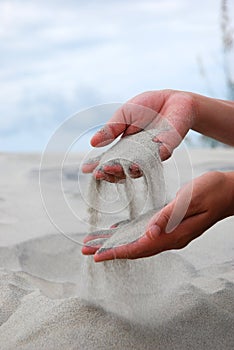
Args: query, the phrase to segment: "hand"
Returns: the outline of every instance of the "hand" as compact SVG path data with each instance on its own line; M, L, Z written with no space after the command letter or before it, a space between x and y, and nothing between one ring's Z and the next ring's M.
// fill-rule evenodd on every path
M192 196L186 213L182 221L178 226L168 233L168 222L174 210L181 207L191 193L191 183L184 186L178 193L175 199L166 206L149 221L145 234L135 242L129 244L106 250L102 252L100 247L92 249L92 254L95 254L93 259L97 262L114 259L124 259L122 258L134 259L152 256L164 251L174 249L180 249L184 247L194 239L196 238L217 222L229 216L234 215L234 172L227 173L211 172L194 179L192 183Z
M124 136L139 132L144 129L157 128L159 121L165 121L169 127L168 131L160 133L153 141L160 143L160 156L162 161L168 159L171 155L174 149L178 146L194 123L196 109L194 99L192 93L170 90L162 90L143 93L131 99L118 110L116 112L103 128L94 135L91 140L92 146L97 147L103 146L109 144L120 135ZM103 167L103 171L94 171L98 164L98 160L84 164L82 168L84 173L94 172L96 179L112 182L117 182L125 177L122 167L118 164L112 166L108 165ZM137 163L133 164L130 170L130 175L134 178L142 176L142 172Z

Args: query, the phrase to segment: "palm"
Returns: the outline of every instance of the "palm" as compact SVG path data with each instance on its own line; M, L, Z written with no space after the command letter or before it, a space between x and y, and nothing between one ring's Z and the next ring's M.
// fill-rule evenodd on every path
M124 136L138 132L145 129L150 129L157 128L159 123L163 122L167 124L167 131L160 133L154 141L160 143L160 155L162 160L169 158L175 147L177 147L192 126L195 114L195 110L192 99L187 93L167 90L161 91L154 91L141 94L131 99L118 110L107 123L102 130L98 131L91 139L91 143L94 147L98 147L106 145L110 143L121 134ZM112 182L116 182L126 177L122 168L118 163L112 166L107 165L103 167L102 171L95 172L95 169L98 165L98 160L85 163L82 168L84 173L89 173L94 172L94 176L98 179ZM142 172L137 164L133 164L130 170L131 176L134 178L141 176Z

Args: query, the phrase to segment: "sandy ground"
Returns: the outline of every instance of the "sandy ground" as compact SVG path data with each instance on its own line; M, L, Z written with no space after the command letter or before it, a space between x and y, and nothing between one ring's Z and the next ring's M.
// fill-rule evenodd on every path
M229 218L217 224L201 237L182 250L167 252L151 258L134 261L117 261L94 264L91 257L85 257L80 254L82 237L88 232L85 191L89 178L79 173L81 155L73 154L65 164L61 175L61 156L52 154L41 168L41 192L39 186L40 155L32 154L0 154L1 175L0 182L0 350L17 349L88 349L165 349L223 349L228 350L234 348L234 276L233 267L234 243L233 239L234 227L234 218ZM191 150L186 158L183 150L176 152L175 157L165 164L166 182L171 197L181 185L192 177L211 170L234 171L234 149L221 150ZM114 211L108 216L109 224L121 219L123 214ZM42 197L46 205L46 211L43 205Z

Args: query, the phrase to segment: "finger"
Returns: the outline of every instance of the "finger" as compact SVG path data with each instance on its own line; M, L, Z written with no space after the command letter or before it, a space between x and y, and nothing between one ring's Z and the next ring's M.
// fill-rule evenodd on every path
M112 231L115 231L113 226L113 228L107 229L108 230L103 230L95 231L90 233L83 239L83 243L86 243L92 240L95 240L101 238L107 238L111 237L114 232Z
M83 163L81 168L83 173L92 173L93 171L98 165L101 158L101 156L99 156L97 157L88 159Z
M163 232L165 232L168 222L172 214L175 203L175 199L167 205L160 211L156 213L153 216L149 221L149 222L146 228L146 232L145 234L152 240L158 239L158 236Z
M118 183L122 181L126 176L122 174L122 171L117 173L112 174L105 171L105 170L107 166L107 170L111 170L109 169L113 166L109 165L110 166L106 165L99 167L94 170L93 175L96 180L103 180L112 183ZM118 172L120 170L119 167L117 168Z
M123 181L125 179L117 177L114 175L109 174L105 173L104 174L104 179L102 180L112 183L119 183Z
M88 164L83 164L81 170L82 168L82 172L85 173L92 173L94 169L98 166L99 163L97 161L96 163Z
M95 262L99 262L108 260L119 259L127 259L132 257L130 256L136 256L138 252L139 248L138 244L135 242L130 244L124 245L114 248L107 249L100 247L100 249L95 253L94 258Z
M168 98L163 107L161 111L161 117L162 115L161 123L163 120L165 130L157 135L157 136L154 140L161 143L160 155L162 160L169 158L175 148L179 145L186 135L189 130L192 126L195 115L195 109L194 102L188 94L184 93L178 94L173 94Z
M119 259L135 259L147 257L157 254L165 250L172 249L172 246L167 234L162 234L158 236L158 240L153 241L146 235L142 236L141 238L134 242L114 248L106 249L102 247L95 253L94 258L95 262L99 262L108 260Z
M94 255L98 250L101 246L100 244L99 246L93 247L87 246L83 246L81 251L83 255Z
M123 220L112 225L110 228L116 228L127 224L132 220L129 219L125 219L127 220Z
M164 161L171 157L172 154L174 149L181 143L182 139L182 137L178 134L176 130L172 130L168 131L162 132L156 136L153 140L154 142L159 143L159 152L161 160Z
M116 138L121 134L122 134L127 127L128 126L124 123L119 123L113 120L118 118L112 118L104 127L95 134L92 137L90 142L93 147L101 147L105 146L109 144Z
M96 180L104 180L105 178L105 174L101 168L97 169L96 168L93 172L93 175Z
M117 163L115 164L105 164L103 167L103 172L107 174L113 175L119 178L126 178L124 171L121 165Z
M140 167L137 163L133 163L129 168L129 173L131 178L138 178L142 176L143 174L143 173Z
M126 178L126 174L125 174L123 169L121 165L119 164L107 164L103 166L103 171L106 175L107 174L113 175L119 179L124 179ZM138 178L142 176L143 174L143 173L138 164L134 163L129 168L129 173L130 177L134 178Z
M155 137L151 140L159 144L159 151L162 162L163 161L169 158L173 152L173 151L181 142L183 138L181 135L170 121L167 116L167 114L163 115L162 115L150 124L149 127L151 129L155 129L156 133Z
M96 251L98 251L105 242L107 240L104 238L99 238L94 240L93 240L86 243L82 248L82 254L87 255L91 255L96 253Z
M124 136L128 135L133 134L142 130L156 117L157 113L155 109L148 108L143 105L148 104L143 93L136 98L131 100L127 103L117 110L104 127L100 130L92 137L91 141L91 145L95 147L99 147L107 145L124 132ZM155 106L161 106L162 103L161 98L158 103L154 102Z
M93 173L94 178L97 180L103 180L115 183L116 181L115 177L112 175L108 174L103 171L103 167L98 167L100 168L95 169Z
M201 213L203 210L201 206L197 201L196 196L193 195L194 187L194 181L187 184L179 190L177 194L175 199L168 204L160 211L155 214L149 221L147 226L148 234L152 233L151 238L153 239L154 234L154 230L160 229L160 232L164 232L168 233L172 231L186 218L193 215Z

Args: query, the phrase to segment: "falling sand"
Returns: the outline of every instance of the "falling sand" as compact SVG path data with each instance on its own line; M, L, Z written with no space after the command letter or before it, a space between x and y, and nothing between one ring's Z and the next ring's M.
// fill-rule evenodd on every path
M87 247L100 247L99 251L127 244L135 241L143 235L148 222L155 212L161 209L165 204L165 184L162 164L159 154L159 144L152 141L158 130L149 130L122 138L104 154L100 157L98 166L95 170L101 170L106 165L121 164L127 179L122 184L109 184L92 177L89 192L89 200L93 206L89 212L91 225L98 226L99 210L101 211L101 200L104 196L106 191L112 191L116 185L121 197L127 199L128 207L128 218L116 224L111 229L99 229L90 232L84 241ZM159 292L160 306L152 310L152 298L156 298L152 292L152 282L151 278L155 273L155 266L150 260L134 262L127 260L117 261L117 260L97 265L89 258L84 266L83 282L84 294L89 301L109 311L134 322L146 324L154 321L156 314L164 314L162 306L167 297L167 293L161 298L161 281L154 280L153 288ZM160 257L158 261L158 269L164 265L163 270L169 267L180 265L179 259L172 254ZM142 172L141 187L137 181L130 176L130 168L132 164L138 164ZM182 275L194 272L189 265L184 265L181 271L179 285L183 279ZM171 283L170 296L174 288L178 288L178 280L174 277L174 283ZM144 201L144 207L139 206L137 194L141 190L140 201Z
M120 164L122 167L126 176L126 180L122 183L116 185L121 197L125 196L128 204L129 216L129 220L118 226L115 230L103 231L92 232L93 238L97 234L98 239L93 240L88 243L89 246L102 244L103 249L114 247L132 242L139 238L143 233L150 218L154 213L165 205L165 184L162 165L159 153L159 143L152 141L158 131L154 130L145 131L122 138L104 154L100 157L99 164L96 170L102 170L104 165L109 165ZM90 215L90 224L95 227L98 225L98 214L101 204L99 199L105 191L112 191L114 184L108 185L103 181L97 180L92 176L89 191L89 200L93 206L89 209ZM138 164L143 174L142 179L143 183L141 197L141 201L145 201L143 210L136 195L139 191L139 183L130 177L130 168L132 164ZM111 235L111 238L104 237Z

